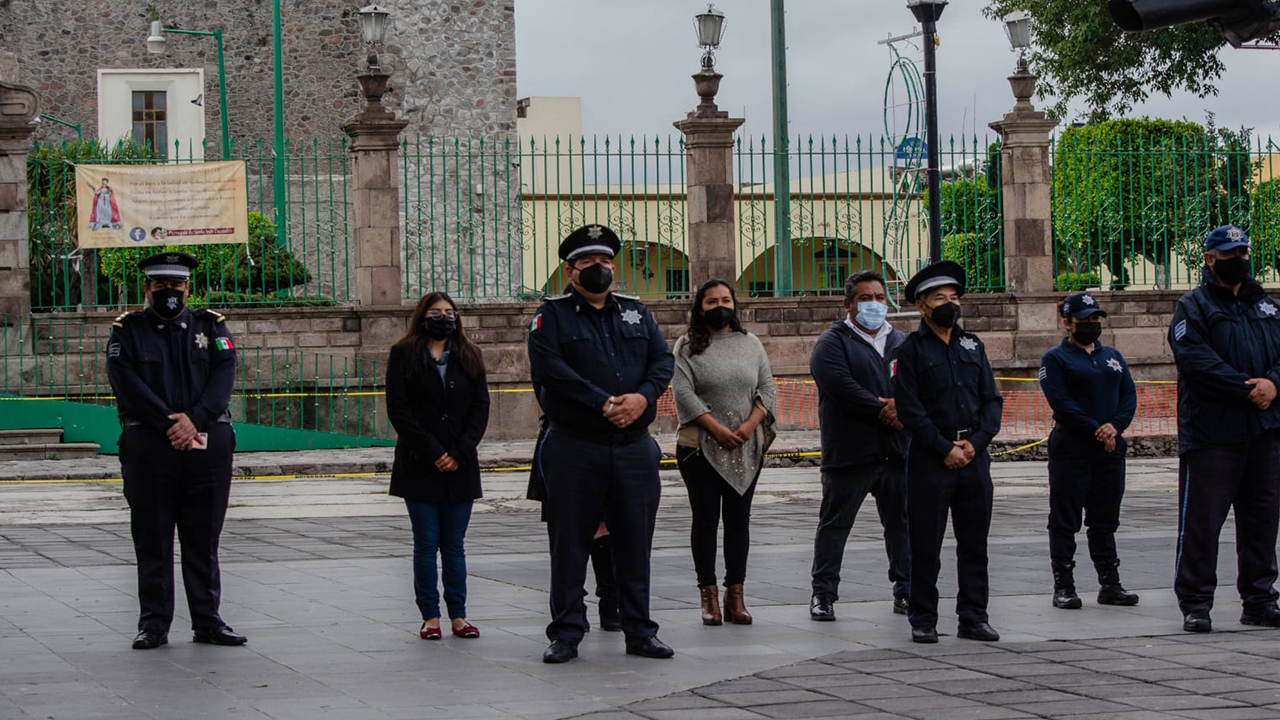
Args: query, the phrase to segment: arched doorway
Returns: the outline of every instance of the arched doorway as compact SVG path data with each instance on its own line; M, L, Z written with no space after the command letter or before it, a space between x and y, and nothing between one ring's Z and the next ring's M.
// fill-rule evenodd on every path
M891 286L896 282L898 273L879 254L859 243L835 237L812 237L793 240L791 246L791 265L792 293L799 295L838 295L842 293L845 280L851 275L862 270L872 270L882 275ZM771 246L755 257L744 269L738 280L738 291L754 297L769 297L775 295L776 266L776 246Z
M646 300L684 298L690 293L687 255L683 251L661 243L624 241L620 252L614 262L615 288L618 292L639 297ZM568 282L560 262L543 287L544 295L555 295L568 291Z

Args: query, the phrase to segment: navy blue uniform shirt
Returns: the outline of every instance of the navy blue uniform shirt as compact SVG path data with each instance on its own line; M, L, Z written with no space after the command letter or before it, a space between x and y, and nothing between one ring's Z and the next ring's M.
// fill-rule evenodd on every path
M227 412L235 379L235 355L233 342L222 315L210 310L186 310L175 320L164 320L148 309L122 314L115 320L107 349L107 372L115 395L120 419L139 422L163 433L176 422L167 418L170 414L186 413L198 431L205 431Z
M952 330L950 344L944 343L922 320L918 330L907 337L900 347L894 365L894 398L899 420L910 435L912 449L918 448L942 461L953 449L957 431L968 430L973 433L967 438L978 453L982 453L1000 429L1003 399L999 392L982 342L975 336L958 327Z
M597 309L574 290L566 294L549 298L540 306L530 327L528 347L532 381L538 392L543 411L552 424L587 434L611 434L645 429L656 418L656 401L666 390L674 372L674 357L648 309L636 298L610 292L602 309ZM648 401L648 407L631 425L620 430L603 416L608 397L640 392Z
M1168 336L1178 371L1178 404L1179 452L1244 442L1264 432L1280 428L1280 402L1273 402L1267 411L1260 411L1247 398L1253 388L1244 382L1252 378L1268 378L1280 388L1280 304L1268 296L1256 281L1246 280L1237 296L1217 282L1206 268L1201 286L1183 296L1176 305Z
M1136 410L1136 389L1126 362L1119 351L1095 341L1093 353L1074 345L1069 338L1064 338L1061 344L1044 354L1038 374L1042 390L1052 410L1057 428L1074 434L1093 436L1101 425L1109 423L1121 434L1129 427Z

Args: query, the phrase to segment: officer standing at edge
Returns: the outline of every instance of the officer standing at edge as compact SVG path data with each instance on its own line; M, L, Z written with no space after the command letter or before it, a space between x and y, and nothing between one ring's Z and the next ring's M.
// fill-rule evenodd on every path
M133 649L152 649L166 644L174 610L173 543L175 526L180 540L183 578L196 644L243 645L247 638L232 631L219 617L220 589L218 546L228 504L235 439L228 410L235 377L235 350L223 316L211 310L191 311L184 306L190 291L190 274L199 262L190 254L169 252L155 255L137 263L146 276L147 310L124 313L115 320L107 351L107 372L116 397L122 430L119 446L125 497L131 509L131 530L136 553L141 613Z
M639 299L610 292L613 281L613 260L622 245L616 234L602 225L588 225L569 234L558 248L573 288L566 294L548 299L539 308L530 327L528 347L533 385L541 388L541 403L550 425L539 453L547 486L544 504L551 550L551 615L546 635L552 641L542 657L545 663L563 663L577 656L577 647L587 627L584 604L586 567L594 536L603 518L612 536L618 600L627 653L652 658L670 658L675 652L656 637L658 627L649 613L650 553L660 493L659 470L660 450L647 429L656 417L656 404L672 377L675 361L654 319Z
M957 546L957 570L959 590L956 607L959 618L958 638L996 642L1000 637L988 622L987 606L989 598L987 540L992 514L993 491L987 445L999 431L1003 403L981 340L957 326L961 309L958 301L965 291L964 268L952 261L940 261L920 271L906 284L905 299L915 304L922 317L921 325L900 345L894 379L894 398L899 420L910 435L906 474L908 527L911 558L909 600L913 642L937 643L938 595L937 584L941 549L950 510Z
M1043 392L1052 409L1055 424L1048 441L1049 506L1048 533L1054 588L1052 606L1062 609L1078 609L1083 605L1074 588L1075 536L1083 521L1088 527L1088 549L1099 579L1098 604L1129 606L1139 604L1139 595L1125 591L1121 583L1115 537L1125 485L1125 431L1132 421L1138 400L1129 368L1119 350L1099 343L1102 327L1100 319L1108 316L1091 294L1080 292L1066 296L1060 310L1067 336L1060 345L1044 353L1038 375Z
M1251 276L1249 238L1236 226L1216 227L1206 238L1202 284L1177 301L1168 337L1178 371L1179 479L1180 513L1174 588L1187 632L1210 632L1218 559L1218 539L1228 512L1234 508L1238 559L1237 587L1243 603L1242 624L1280 627L1276 588L1277 568L1276 546L1280 495L1280 406L1275 401L1280 380L1280 307Z

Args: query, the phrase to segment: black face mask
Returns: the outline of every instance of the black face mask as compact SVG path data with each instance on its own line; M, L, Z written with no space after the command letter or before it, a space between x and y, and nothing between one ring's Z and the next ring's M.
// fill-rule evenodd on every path
M735 315L735 309L725 306L718 306L704 312L704 318L707 325L711 328L717 330L722 330L730 325Z
M613 283L613 275L611 270L603 265L597 263L579 271L579 282L586 291L595 294L603 293L609 290Z
M1087 322L1077 321L1074 329L1071 334L1073 339L1082 345L1087 346L1092 345L1100 337L1102 330L1102 326L1100 322Z
M961 308L957 303L949 302L933 308L931 316L932 322L940 328L947 329L954 327L961 315Z
M434 340L442 340L452 335L457 330L457 321L454 319L443 317L436 318L428 317L424 324L427 335Z
M1238 256L1226 259L1218 259L1212 267L1221 282L1226 285L1235 285L1242 282L1251 276L1251 261L1247 258Z
M171 319L178 317L182 312L185 306L184 290L179 289L160 289L152 292L152 309L160 318Z

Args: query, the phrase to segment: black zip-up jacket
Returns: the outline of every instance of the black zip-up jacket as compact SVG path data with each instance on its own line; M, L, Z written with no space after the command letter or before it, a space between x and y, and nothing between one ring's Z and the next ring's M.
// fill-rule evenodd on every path
M1269 297L1257 282L1248 279L1237 296L1219 283L1206 268L1201 285L1182 297L1176 305L1168 337L1176 362L1178 378L1179 453L1242 442L1280 427L1280 403L1273 402L1268 410L1260 411L1247 398L1253 388L1244 382L1252 378L1268 378L1280 388L1280 303Z
M898 352L894 382L894 396L899 419L911 436L910 447L913 454L919 452L941 464L954 446L956 431L969 430L968 439L978 454L983 453L992 439L998 434L1001 426L1003 401L982 343L977 337L959 327L953 329L949 344L943 342L922 320L918 330L907 337Z
M816 343L810 359L810 372L818 388L820 429L822 453L821 469L825 471L867 463L901 459L905 448L905 434L886 425L879 420L879 414L884 405L878 398L892 398L891 364L907 335L890 327L883 359L870 343L858 335L842 320L831 324Z

